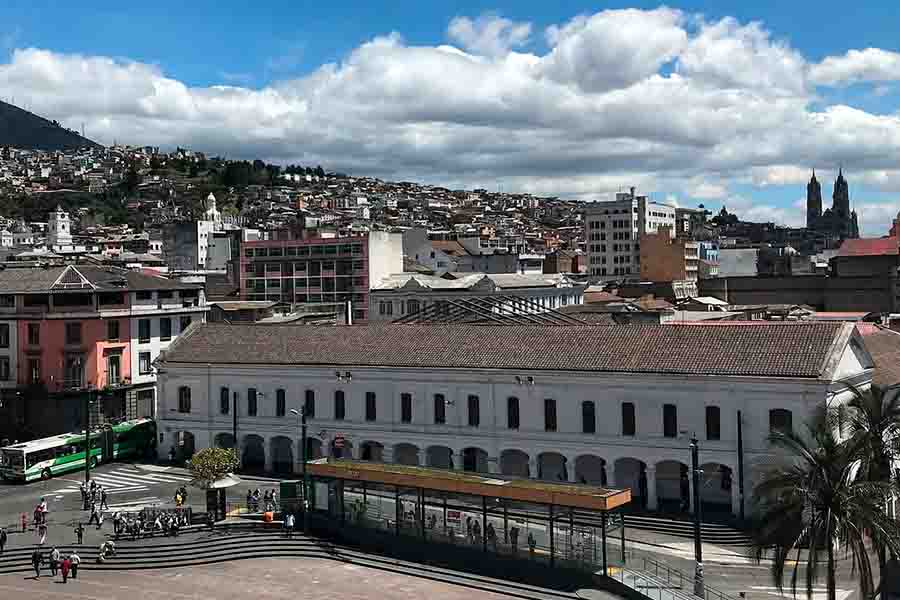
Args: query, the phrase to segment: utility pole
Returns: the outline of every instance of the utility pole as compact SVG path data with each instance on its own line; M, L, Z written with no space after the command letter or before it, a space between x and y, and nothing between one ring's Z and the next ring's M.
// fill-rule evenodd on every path
M694 529L695 571L694 594L700 598L704 598L704 577L702 559L701 518L700 472L699 465L699 446L697 437L693 435L690 441L692 468L693 498L694 506Z
M303 522L304 534L308 534L309 528L309 509L310 511L307 465L307 420L306 407L305 405L298 409L291 409L291 413L299 417L301 428L301 447L302 491L303 515Z

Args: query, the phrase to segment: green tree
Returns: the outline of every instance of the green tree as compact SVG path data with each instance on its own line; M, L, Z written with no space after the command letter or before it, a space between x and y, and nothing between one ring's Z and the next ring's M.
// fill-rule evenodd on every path
M324 169L320 166L317 166L315 170L315 175L316 175L321 178L325 177L325 173Z
M865 390L850 386L853 396L848 405L849 435L859 444L861 465L857 473L859 479L872 482L890 482L892 478L892 465L898 457L897 444L900 439L900 395L895 387L884 387L874 386ZM886 546L873 531L873 541L878 555L879 565L883 568L886 562Z
M226 475L235 471L239 465L237 454L233 448L218 448L212 447L197 451L187 463L192 476L192 485L204 489L208 489L209 485Z
M804 568L806 594L811 597L813 584L818 580L823 562L829 600L836 598L835 551L841 550L850 558L864 598L870 598L874 587L872 570L866 544L870 531L894 554L900 549L900 525L887 515L883 508L893 489L888 482L863 480L855 475L866 446L857 438L840 439L842 415L834 409L823 409L814 416L803 435L792 432L777 432L770 435L769 441L779 456L765 471L753 492L755 525L753 555L757 561L768 555L772 560L772 579L779 590L783 589L785 572L793 560L790 586L795 595L801 564Z

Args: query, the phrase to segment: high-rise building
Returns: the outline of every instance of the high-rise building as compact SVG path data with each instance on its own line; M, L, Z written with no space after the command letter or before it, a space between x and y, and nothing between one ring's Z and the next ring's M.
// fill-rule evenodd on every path
M642 280L658 282L671 281L694 281L698 280L699 262L699 243L682 237L674 238L667 226L662 226L654 233L645 233L640 235L640 275Z
M596 277L621 278L636 277L640 276L640 238L642 234L655 233L662 227L668 227L669 236L675 237L676 221L676 209L672 206L652 201L645 196L637 196L633 187L626 193L616 193L616 200L587 204L584 216L589 275Z

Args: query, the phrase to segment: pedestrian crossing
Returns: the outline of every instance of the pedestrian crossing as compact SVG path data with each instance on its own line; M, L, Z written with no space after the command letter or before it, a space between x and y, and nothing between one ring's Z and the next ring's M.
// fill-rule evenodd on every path
M149 490L153 487L157 487L161 484L176 487L187 484L191 477L166 473L146 471L130 467L120 467L109 471L91 473L90 479L95 481L105 489L109 495L131 493ZM56 495L74 494L80 494L80 486L74 483L69 486L55 491Z

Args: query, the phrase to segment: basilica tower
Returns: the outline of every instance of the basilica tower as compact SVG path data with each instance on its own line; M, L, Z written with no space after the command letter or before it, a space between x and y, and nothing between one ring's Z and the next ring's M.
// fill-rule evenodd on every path
M822 203L821 186L815 176L815 171L813 170L812 176L807 186L807 212L806 225L808 229L813 229L822 215Z

